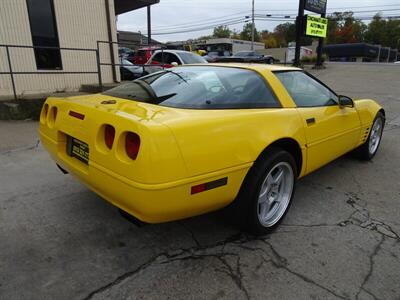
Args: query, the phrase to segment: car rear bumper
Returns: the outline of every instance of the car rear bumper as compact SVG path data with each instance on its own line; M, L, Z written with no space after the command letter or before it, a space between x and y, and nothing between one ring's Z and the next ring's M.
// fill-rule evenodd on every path
M91 160L86 164L67 154L65 144L55 141L40 131L41 141L44 147L59 166L75 176L93 191L114 205L127 212L144 222L157 223L180 219L216 210L225 206L234 200L240 188L242 182L252 164L251 163L234 167L173 182L150 184L136 182L118 174L96 162ZM191 187L216 180L227 177L227 184L191 195Z

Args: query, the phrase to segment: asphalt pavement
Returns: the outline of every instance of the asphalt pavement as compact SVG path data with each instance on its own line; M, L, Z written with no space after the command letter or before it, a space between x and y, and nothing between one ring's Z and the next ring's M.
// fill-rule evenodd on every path
M299 181L294 202L282 225L272 234L261 237L248 236L226 223L218 212L181 221L137 227L121 217L116 209L71 177L60 172L37 141L37 123L32 121L0 122L0 299L400 299L400 66L347 64L329 64L327 69L312 72L340 93L356 98L374 98L383 105L387 113L387 123L379 152L371 162L362 162L348 156L339 159Z

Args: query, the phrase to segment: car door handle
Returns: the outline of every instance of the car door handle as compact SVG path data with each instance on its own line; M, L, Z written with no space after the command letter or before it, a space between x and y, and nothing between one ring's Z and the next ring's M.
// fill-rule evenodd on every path
M310 118L306 119L306 121L307 125L311 125L316 123L316 122L315 118Z

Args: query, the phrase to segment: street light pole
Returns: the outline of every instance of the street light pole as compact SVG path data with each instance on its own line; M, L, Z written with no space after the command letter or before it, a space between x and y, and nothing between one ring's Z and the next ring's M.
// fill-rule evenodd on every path
M298 15L296 21L296 41L295 52L294 65L296 66L300 66L301 52L301 38L303 34L303 20L304 14L305 0L299 0L299 4Z
M147 7L147 34L148 36L147 43L150 47L151 43L151 7L149 4Z
M251 50L254 51L254 39L255 31L254 14L254 0L252 0L252 25L251 42Z

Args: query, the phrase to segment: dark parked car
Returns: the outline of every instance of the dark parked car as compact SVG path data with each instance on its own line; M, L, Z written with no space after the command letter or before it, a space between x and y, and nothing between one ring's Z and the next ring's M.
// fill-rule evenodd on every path
M126 59L121 59L121 64L120 68L121 80L125 81L128 80L134 80L146 74L144 70L143 66L136 66Z
M205 59L209 62L217 62L220 58L229 57L231 56L231 53L228 51L210 51L212 52L208 52L205 56L202 57Z
M272 64L274 63L274 59L272 56L259 54L254 51L240 51L229 57L222 57L217 59L217 62L241 62L260 63Z
M129 57L133 57L134 53L135 52L131 49L126 47L119 47L118 51L119 53L119 57L122 59L128 59L129 61Z

